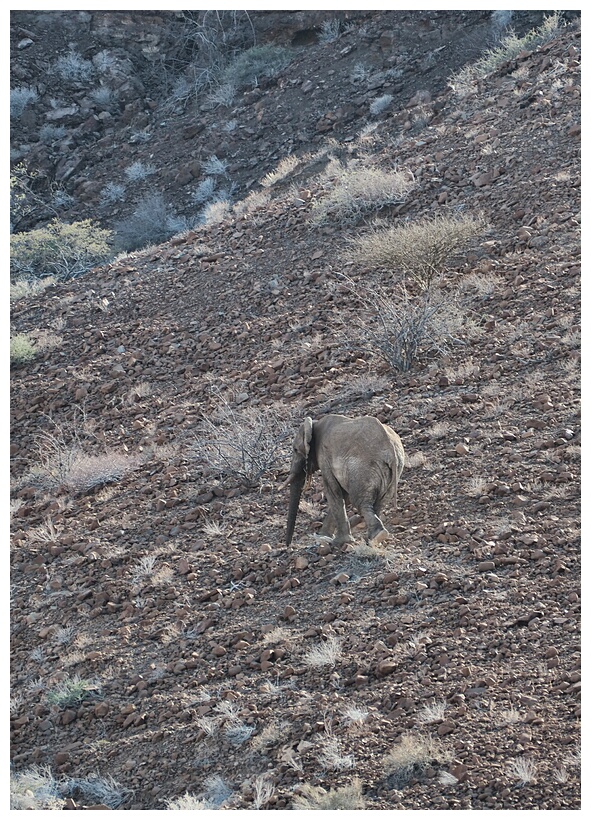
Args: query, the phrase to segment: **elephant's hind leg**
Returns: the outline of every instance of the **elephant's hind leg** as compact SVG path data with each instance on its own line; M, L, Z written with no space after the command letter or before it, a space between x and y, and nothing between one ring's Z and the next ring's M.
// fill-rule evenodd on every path
M346 493L333 476L329 475L323 475L323 479L329 510L322 529L324 534L329 534L325 529L330 527L330 535L336 529L332 543L336 546L354 542L351 531L346 511L345 501Z
M377 514L373 506L369 504L365 504L359 508L367 527L367 539L372 544L376 544L381 542L389 535L388 531L383 524L380 518Z

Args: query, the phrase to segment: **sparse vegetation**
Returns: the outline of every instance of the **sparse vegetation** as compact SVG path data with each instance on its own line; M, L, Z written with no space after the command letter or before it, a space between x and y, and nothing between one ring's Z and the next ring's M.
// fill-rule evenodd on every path
M293 797L292 808L296 810L362 810L366 808L365 800L362 793L362 785L359 778L353 778L350 784L334 789L327 790L319 786L314 786L310 784L304 784L298 788L298 793Z
M269 478L282 464L285 459L286 445L292 434L282 408L269 407L264 409L232 407L229 402L220 397L220 403L216 412L210 417L203 419L199 436L192 448L193 457L221 476L237 479L249 486L258 486L264 478Z
M53 776L49 767L40 767L34 766L23 771L11 772L10 777L10 810L62 810L65 805L65 799L59 791L58 783Z
M148 195L142 199L130 217L115 224L116 243L120 249L128 252L156 244L160 244L176 234L186 230L188 226L185 220L177 215L160 193Z
M563 17L560 12L554 12L553 14L546 16L541 26L530 31L521 38L511 31L499 41L499 45L486 51L484 55L474 62L464 67L450 78L450 84L457 94L463 96L476 89L477 81L496 71L500 66L516 58L521 52L535 50L555 37L560 28L564 25Z
M340 658L342 653L340 640L337 638L330 638L324 642L319 644L308 651L303 658L304 663L308 666L319 668L327 666L333 667Z
M97 683L74 675L75 676L65 678L58 683L46 692L45 699L48 704L63 709L79 705L84 700L93 692L99 688Z
M378 97L371 102L370 107L370 112L373 116L377 116L383 112L388 109L393 99L393 96L389 94L385 94Z
M333 162L328 166L326 176L332 176L331 187L328 194L313 203L313 220L320 224L332 219L343 224L354 224L363 218L377 213L385 208L403 203L414 186L414 181L408 172L400 171L389 171L366 165L352 165L346 169L340 162Z
M86 220L69 224L55 219L45 227L26 232L13 234L10 239L11 278L16 280L22 278L44 278L51 275L59 279L69 279L77 277L109 259L112 254L110 245L111 232L98 226L90 220Z
M113 182L109 182L103 189L101 193L101 204L108 205L124 200L126 191L124 184Z
M120 479L126 474L139 466L139 459L107 448L99 453L90 453L83 440L84 436L75 429L69 432L56 425L54 432L42 432L37 439L39 458L37 465L20 480L45 490L64 487L76 493L82 493Z
M340 21L336 18L322 21L318 38L319 43L326 43L333 42L339 38L341 31Z
M507 769L509 776L516 780L520 786L535 782L538 770L537 764L532 759L525 757L519 757L508 762Z
M36 347L27 333L21 333L10 338L10 361L11 365L20 365L32 360L35 356L37 352Z
M147 177L156 173L156 167L150 164L146 164L141 161L137 160L125 169L125 177L131 182L136 182L145 180Z
M290 175L295 169L299 165L300 161L296 155L289 155L284 157L274 170L266 174L261 181L261 185L266 188L270 187Z
M243 52L230 63L223 71L221 77L222 83L226 83L238 88L251 85L256 85L261 77L271 78L276 76L290 64L293 55L290 50L284 47L267 44L250 48Z
M426 767L433 763L442 763L450 761L453 755L449 749L444 746L442 742L433 738L429 735L408 733L403 735L394 747L384 759L384 771L392 788L401 789L405 787L412 777L420 776Z
M95 72L95 69L92 62L84 58L76 50L71 50L70 52L59 57L56 61L53 67L53 71L64 81L76 84L81 83L86 84L91 80Z
M353 241L352 260L369 268L386 268L409 277L425 289L441 278L456 255L467 250L474 241L489 229L484 218L458 214L460 215L431 217L420 219L410 223L385 229L377 229Z
M228 163L226 161L219 158L214 154L204 161L202 168L203 172L208 176L227 176L227 167Z
M37 101L38 97L38 93L36 89L29 87L25 87L21 86L10 89L10 118L15 119L20 118L27 107Z

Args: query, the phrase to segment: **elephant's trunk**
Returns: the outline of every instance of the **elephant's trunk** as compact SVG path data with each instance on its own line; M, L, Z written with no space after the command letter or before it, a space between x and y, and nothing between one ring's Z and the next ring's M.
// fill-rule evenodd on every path
M306 474L303 469L301 472L291 476L289 480L290 486L290 497L287 522L286 541L286 545L289 546L293 537L300 499L306 478Z

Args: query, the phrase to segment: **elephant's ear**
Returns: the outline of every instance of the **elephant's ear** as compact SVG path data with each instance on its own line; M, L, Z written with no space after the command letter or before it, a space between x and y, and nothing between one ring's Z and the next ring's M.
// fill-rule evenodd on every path
M306 456L310 455L309 454L313 432L313 421L311 417L305 417L303 424L304 430L305 452Z

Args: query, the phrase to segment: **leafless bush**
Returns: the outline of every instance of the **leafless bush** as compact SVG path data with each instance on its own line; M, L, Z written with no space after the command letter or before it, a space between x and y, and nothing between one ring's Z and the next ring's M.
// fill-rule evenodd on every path
M313 221L322 223L332 219L345 224L354 224L364 217L377 212L386 207L403 203L414 184L414 180L409 172L401 171L389 171L368 165L353 164L346 168L339 162L332 162L326 169L333 177L332 188L327 195L313 204Z
M200 427L199 436L192 448L192 455L220 475L236 479L251 487L259 486L262 480L282 465L286 457L286 443L292 436L292 430L286 413L281 406L259 409L254 407L236 408L231 406L228 401L220 397L220 404L212 417L204 418Z
M488 226L484 219L480 217L460 215L442 216L424 218L407 224L385 229L377 229L353 241L354 250L351 255L352 260L371 268L385 267L394 270L398 270L414 280L423 288L427 288L444 273L451 260L460 252L468 248L473 241L487 230Z
M438 289L431 288L413 296L409 292L404 284L399 284L392 295L388 294L380 287L358 286L348 280L349 286L365 308L358 315L347 332L349 341L353 346L378 355L386 361L392 368L401 372L407 372L421 353L432 351L444 353L451 344L460 340L460 334L468 318L465 311L455 296Z
M86 421L83 415L69 424L54 424L53 432L45 431L38 435L37 442L39 460L36 466L18 482L19 486L29 483L42 489L52 489L63 486L75 492L84 492L111 482L120 480L125 475L139 466L140 458L108 449L98 453L89 452L89 443L95 436L85 430Z
M131 217L116 223L116 237L119 248L126 251L136 250L152 244L157 244L165 241L175 234L180 233L188 227L186 221L177 215L165 201L161 194L157 193L148 195L140 201Z

